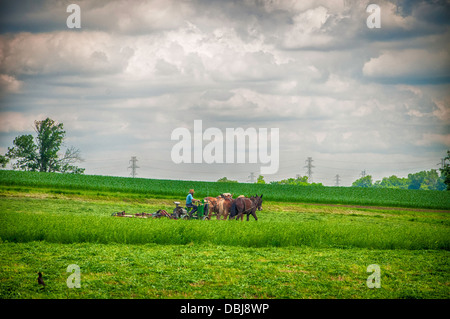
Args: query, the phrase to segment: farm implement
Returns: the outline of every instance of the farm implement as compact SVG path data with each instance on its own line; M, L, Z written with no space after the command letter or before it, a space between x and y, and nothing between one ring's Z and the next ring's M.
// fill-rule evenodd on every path
M181 207L179 202L173 202L176 206L174 209L172 214L169 214L165 209L161 209L153 213L144 213L146 212L131 214L127 214L125 211L112 213L111 216L119 217L136 218L163 218L161 217L172 219L185 219L183 220L195 219L204 220L208 218L208 204L203 200L198 203L197 210L194 214L189 214L192 209L191 207Z
M151 213L145 213L145 212L133 214L128 214L124 211L120 212L114 212L111 216L121 217L134 218L158 218L165 217L173 219L173 216L172 216L164 210L158 210L157 212Z
M173 202L176 206L174 210L172 215L174 215L179 219L198 219L203 220L208 219L208 212L209 204L204 202L206 200L202 200L197 202L197 211L193 214L189 214L192 209L191 207L183 207L179 206L181 202Z

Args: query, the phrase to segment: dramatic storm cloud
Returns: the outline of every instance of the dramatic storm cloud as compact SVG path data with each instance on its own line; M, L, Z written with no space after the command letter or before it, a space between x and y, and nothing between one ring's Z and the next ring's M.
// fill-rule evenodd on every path
M279 171L264 178L269 181L306 174L305 158L313 157L313 181L333 186L336 173L341 176L341 185L350 185L364 169L376 179L391 175L403 176L421 170L435 168L450 147L449 46L450 41L449 4L445 1L376 1L380 8L381 28L369 28L365 22L371 13L365 10L372 1L133 1L0 1L0 153L4 154L16 135L33 133L33 121L49 117L64 124L67 134L66 144L80 148L87 174L98 174L127 176L130 156L138 156L138 177L178 179L216 180L224 176L246 182L251 172L258 174L262 163L224 164L174 164L170 153L176 141L171 140L171 133L178 128L185 127L193 134L194 120L202 120L203 129L216 128L225 134L226 128L279 128ZM71 3L79 4L81 11L81 28L69 29L65 23L70 14L66 10Z

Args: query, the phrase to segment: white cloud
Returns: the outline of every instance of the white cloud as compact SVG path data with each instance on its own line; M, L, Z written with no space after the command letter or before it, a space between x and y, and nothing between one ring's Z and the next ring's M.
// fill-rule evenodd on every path
M450 134L435 134L425 133L420 140L419 140L415 143L419 146L429 146L435 143L445 145L446 147L450 147Z
M33 34L29 33L21 33L11 36L1 36L0 70L9 75L32 75L63 74L67 73L74 74L80 73L87 74L108 74L120 72L127 66L128 60L133 54L133 50L122 44L121 40L103 32L77 32L62 31L58 32Z
M293 26L287 31L283 38L284 38L283 45L287 48L319 47L323 47L333 40L332 36L322 32L322 28L327 21L330 15L325 7L320 6L315 8L307 10L296 15L292 18L293 22Z
M437 100L433 100L433 101L437 107L437 109L433 111L433 115L434 115L441 121L447 125L450 125L450 98L449 98L445 101Z
M15 77L5 74L0 74L0 96L4 94L11 93L18 93L23 84L23 81L18 81Z
M42 114L25 114L17 112L3 112L0 117L0 132L6 132L4 133L13 132L32 132L34 129L34 121L43 119Z
M404 50L383 52L379 57L372 58L363 66L363 75L376 78L396 78L410 80L419 79L417 80L428 79L437 79L448 76L448 71L450 67L450 57L448 52L444 51L431 51L424 49L406 49Z
M98 1L88 3L82 10L86 11L83 15L85 25L91 27L98 27L112 31L128 34L135 34L174 29L179 27L195 13L195 9L190 2L180 1L155 0L149 1L144 1L138 0L131 4L125 1L105 1L97 3Z

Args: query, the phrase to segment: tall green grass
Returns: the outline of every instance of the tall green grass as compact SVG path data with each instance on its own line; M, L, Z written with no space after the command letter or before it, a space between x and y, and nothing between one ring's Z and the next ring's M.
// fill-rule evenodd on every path
M417 208L450 209L450 192L442 191L407 190L397 189L381 189L346 187L324 187L263 184L237 183L224 183L210 182L165 180L88 175L12 171L2 170L0 174L0 185L9 186L21 186L47 188L62 190L91 191L133 194L143 196L185 197L189 189L194 188L196 192L196 197L215 196L221 193L228 192L238 195L243 195L264 194L264 200L277 201L315 203L323 203L403 207Z
M59 216L55 214L17 213L0 213L0 237L2 241L17 242L43 241L66 244L87 242L106 244L111 243L134 244L171 244L207 243L219 245L253 247L271 247L304 246L321 248L328 247L352 247L376 249L450 249L450 232L448 226L395 221L382 221L375 218L354 219L313 219L300 222L284 221L273 222L267 221L250 222L230 221L193 221L158 219L132 219L116 217L84 216L73 215Z

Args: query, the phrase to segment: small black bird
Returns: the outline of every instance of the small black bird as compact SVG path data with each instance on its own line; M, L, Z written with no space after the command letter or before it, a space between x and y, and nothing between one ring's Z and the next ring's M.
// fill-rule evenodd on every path
M40 272L38 272L38 280L37 278L38 284L43 286L42 289L46 286L45 285L44 281L42 277L42 273Z

